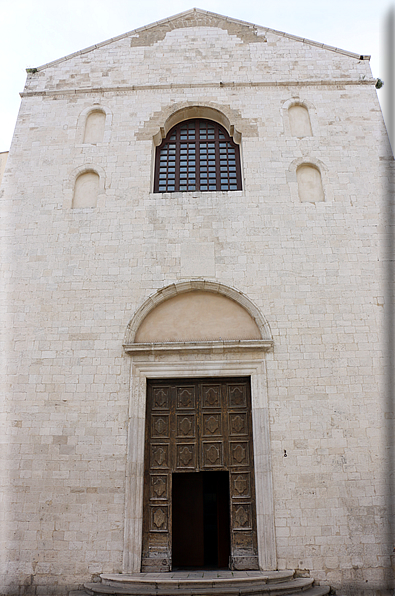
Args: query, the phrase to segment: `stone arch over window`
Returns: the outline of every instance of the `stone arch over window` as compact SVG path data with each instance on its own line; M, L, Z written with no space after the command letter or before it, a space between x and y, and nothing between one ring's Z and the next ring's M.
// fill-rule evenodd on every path
M147 299L128 324L124 342L126 346L136 343L159 343L166 342L256 340L272 341L269 325L255 305L241 292L218 283L198 280L169 285Z
M74 191L72 203L72 208L76 209L79 208L95 208L97 205L100 178L97 172L93 170L86 170L78 175L75 181Z
M241 134L231 122L229 117L217 108L205 105L187 105L175 110L166 118L163 126L161 126L153 138L155 146L160 145L162 141L173 127L184 121L199 118L213 121L224 127L235 143L240 144L241 142Z
M297 169L296 174L297 172L298 193L301 202L311 202L311 203L324 201L324 195L321 174L319 168L311 163L302 163Z
M100 109L96 109L89 113L86 119L84 133L83 144L95 144L103 142L104 135L105 129L105 125L106 115L104 111Z
M86 145L108 143L111 135L112 113L107 107L99 103L94 103L83 110L78 117L76 133L76 145Z
M309 113L307 108L304 104L294 103L288 108L288 112L291 135L297 137L301 137L312 136L312 130Z
M233 191L242 189L242 184L239 146L232 138L225 127L213 120L198 118L191 118L180 122L172 127L156 150L154 181L154 192L159 193L165 192L206 191Z

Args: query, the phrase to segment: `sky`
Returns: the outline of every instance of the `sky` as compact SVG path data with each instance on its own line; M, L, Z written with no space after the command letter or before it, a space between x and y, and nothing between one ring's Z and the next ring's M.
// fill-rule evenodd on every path
M0 85L0 152L9 150L20 104L19 92L23 90L26 77L26 68L37 67L94 44L195 7L323 43L360 54L371 55L371 68L374 77L383 80L385 84L378 94L390 138L394 137L394 44L389 33L394 22L394 6L391 0L179 0L64 0L0 0L0 54L2 58Z

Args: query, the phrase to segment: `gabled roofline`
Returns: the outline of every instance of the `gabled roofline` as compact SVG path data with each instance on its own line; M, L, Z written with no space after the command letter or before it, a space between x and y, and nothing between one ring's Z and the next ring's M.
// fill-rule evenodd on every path
M371 56L367 55L361 55L332 46L269 28L252 23L196 8L193 8L188 10L136 29L91 46L35 68L27 68L25 72L34 73L53 66L78 56L83 55L112 43L148 30L157 26L169 23L175 20L193 13L198 13L224 19L229 22L240 25L244 25L250 28L257 29L264 34L268 32L310 45L345 55L360 60L370 60Z

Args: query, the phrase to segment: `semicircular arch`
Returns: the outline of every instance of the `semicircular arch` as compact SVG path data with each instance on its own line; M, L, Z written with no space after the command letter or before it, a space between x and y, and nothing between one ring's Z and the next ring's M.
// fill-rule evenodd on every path
M241 144L241 134L234 126L223 112L216 108L206 105L188 105L174 111L168 116L158 132L154 136L154 142L156 146L160 145L162 141L173 127L182 122L193 119L205 119L214 121L223 126L236 143Z
M228 286L218 283L200 280L190 280L192 281L172 284L161 289L147 299L136 312L129 323L125 334L124 345L149 341L153 343L167 341L176 341L172 339L166 341L159 331L158 341L145 331L142 335L141 327L149 315L153 316L153 311L162 305L162 311L166 302L171 305L170 301L185 294L192 293L195 300L188 307L197 306L197 299L202 298L205 294L209 296L214 294L223 298L223 302L211 300L211 308L214 303L213 317L216 312L221 312L221 306L230 307L228 311L231 319L235 316L238 322L245 323L250 328L246 332L249 336L240 338L235 337L231 339L253 339L272 340L270 328L268 323L258 308L241 292ZM181 338L181 341L203 341L214 337L198 337ZM203 308L204 317L202 324L202 333L205 333L205 323L213 323ZM223 320L225 323L226 317L225 313ZM153 319L153 323L159 323ZM220 339L228 339L226 336ZM139 336L143 336L143 341Z

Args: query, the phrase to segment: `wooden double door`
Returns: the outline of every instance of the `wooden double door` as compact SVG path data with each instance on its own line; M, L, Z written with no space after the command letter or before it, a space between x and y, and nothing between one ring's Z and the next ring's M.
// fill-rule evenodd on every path
M142 571L169 571L174 567L229 567L233 569L258 569L255 496L251 410L250 382L248 378L156 380L148 382L147 390L142 562Z

